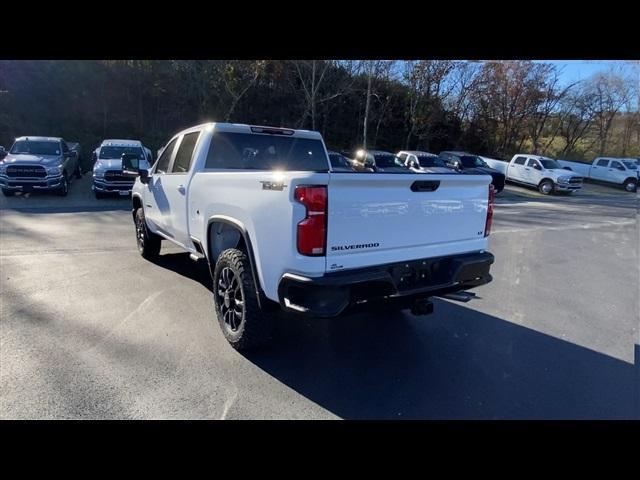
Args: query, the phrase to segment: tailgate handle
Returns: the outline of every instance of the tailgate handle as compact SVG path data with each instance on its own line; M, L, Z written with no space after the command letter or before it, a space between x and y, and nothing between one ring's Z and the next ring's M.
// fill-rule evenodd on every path
M439 185L440 185L440 181L436 180L427 180L425 181L415 181L411 186L411 190L415 192L432 192L438 189Z

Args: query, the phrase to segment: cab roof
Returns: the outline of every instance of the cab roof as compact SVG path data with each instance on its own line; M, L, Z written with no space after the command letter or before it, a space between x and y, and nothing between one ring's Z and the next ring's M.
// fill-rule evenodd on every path
M15 141L29 140L32 141L62 141L64 140L60 137L55 137L35 136L23 136L15 139Z
M403 150L399 152L398 153L398 154L403 153L419 156L432 156L436 157L438 155L429 152L423 151L411 151Z
M142 146L142 144L139 140L119 139L106 139L102 141L101 146Z
M210 130L253 134L273 134L287 136L293 136L301 138L308 138L321 140L322 136L319 132L315 131L296 129L285 127L280 127L260 125L253 125L236 123L214 122L208 122L182 130L177 135L190 132L190 131L212 129Z

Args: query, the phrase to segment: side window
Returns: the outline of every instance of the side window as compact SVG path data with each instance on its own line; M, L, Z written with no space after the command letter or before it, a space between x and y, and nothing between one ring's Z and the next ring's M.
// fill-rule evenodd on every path
M189 171L195 146L199 136L200 131L185 134L178 148L173 165L171 169L171 173L186 173Z
M612 168L624 170L624 168L620 162L616 161L611 161L610 168Z
M529 159L527 162L526 166L536 168L537 164L538 165L537 161L533 160L534 159Z
M404 153L402 153L398 155L400 159L404 162L407 160L408 154Z
M515 161L514 160L514 164L519 165L524 165L526 161L526 158L524 157L517 157Z
M172 154L177 138L172 140L163 151L161 156L159 158L154 173L167 173L167 172Z
M67 143L64 141L61 142L62 146L62 149L63 153L68 153L69 151L69 149Z
M606 167L608 165L609 161L605 159L601 160L599 160L596 164L596 166L602 167Z

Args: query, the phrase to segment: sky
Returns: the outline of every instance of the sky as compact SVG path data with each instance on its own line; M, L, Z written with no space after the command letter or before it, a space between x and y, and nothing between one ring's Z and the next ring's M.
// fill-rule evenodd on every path
M561 72L563 82L568 84L585 79L598 72L605 72L612 68L621 70L628 74L634 74L634 68L636 77L640 68L640 64L632 65L627 61L600 61L592 60L588 61L576 60L554 60L552 61L538 61L536 62L550 63L555 65Z

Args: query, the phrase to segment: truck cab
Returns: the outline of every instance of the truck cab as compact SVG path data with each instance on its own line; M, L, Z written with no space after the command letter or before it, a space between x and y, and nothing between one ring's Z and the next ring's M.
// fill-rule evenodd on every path
M129 196L136 177L126 176L122 171L122 155L127 154L135 155L148 167L151 163L151 152L138 140L107 139L103 141L99 147L93 153L94 162L93 171L93 182L92 189L97 199L112 195Z
M540 193L547 195L554 193L564 192L571 193L580 190L583 185L583 177L576 173L566 169L556 160L544 156L525 154L515 154L511 160L507 168L507 180L525 185L537 187Z
M601 182L614 183L623 186L625 190L632 192L636 191L637 187L639 174L638 165L632 159L604 157L598 157L593 162L589 174L589 179Z

